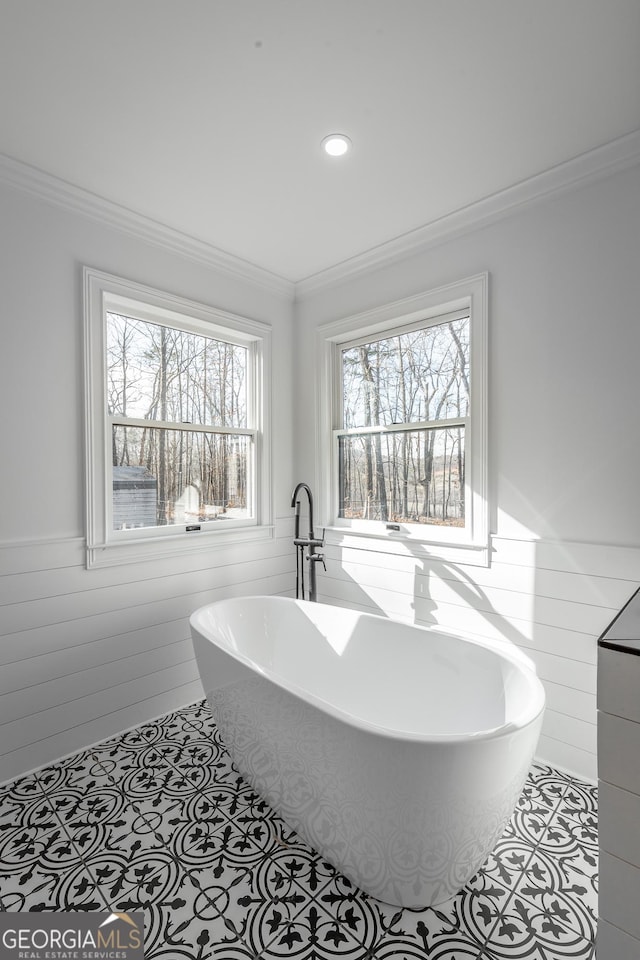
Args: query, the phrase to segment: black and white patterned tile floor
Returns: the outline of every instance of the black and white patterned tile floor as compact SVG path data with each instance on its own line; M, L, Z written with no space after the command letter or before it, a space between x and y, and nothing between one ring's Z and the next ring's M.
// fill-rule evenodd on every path
M593 960L597 909L597 821L595 788L545 766L533 765L513 819L483 868L458 895L439 907L420 910L394 908L371 898L354 887L301 841L238 775L218 735L206 703L197 703L0 788L0 905L3 911L74 910L145 911L145 958L245 960L269 958L375 960L419 958L449 960Z

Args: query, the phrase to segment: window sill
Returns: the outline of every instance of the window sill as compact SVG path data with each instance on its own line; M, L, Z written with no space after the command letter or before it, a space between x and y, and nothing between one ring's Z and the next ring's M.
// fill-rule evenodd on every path
M263 541L274 538L274 528L271 524L244 528L237 528L222 532L197 532L129 541L92 544L87 543L86 552L86 565L88 569L140 562L167 559L211 551L239 544Z
M490 567L490 543L475 544L468 542L434 542L423 539L419 540L405 535L401 532L383 530L378 535L368 531L357 531L347 527L326 527L325 544L359 550L365 550L399 556L407 556L423 560L434 560L448 563Z

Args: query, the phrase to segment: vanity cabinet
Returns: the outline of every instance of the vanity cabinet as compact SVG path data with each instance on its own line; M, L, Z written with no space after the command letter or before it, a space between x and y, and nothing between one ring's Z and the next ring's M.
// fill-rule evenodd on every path
M640 956L640 592L638 590L598 641L598 725L599 841L600 876L597 960L638 960Z

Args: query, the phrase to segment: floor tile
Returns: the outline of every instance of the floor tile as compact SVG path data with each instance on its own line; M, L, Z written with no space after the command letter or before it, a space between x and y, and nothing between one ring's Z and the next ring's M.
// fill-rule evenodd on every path
M357 960L361 960L366 954L366 949L355 934L361 933L357 928L359 918L355 916L354 908L349 908L343 917L339 919L314 898L304 903L296 913L289 913L273 903L267 905L263 916L253 918L260 920L260 924L253 923L247 933L247 943L259 952L260 958L295 957L300 960L323 960L337 956Z
M161 750L157 743L149 743L142 741L134 743L122 740L113 742L104 746L95 747L95 756L113 781L136 772L160 772L165 769L173 767L171 761L180 755L184 744L173 742L161 744Z
M444 903L425 909L402 909L377 905L384 917L381 926L381 932L371 955L376 960L396 958L430 958L437 957L441 960L474 960L481 956L482 946L496 922L501 900L507 897L507 890L496 896L497 889L489 888L486 894L479 889L473 891L466 888L457 895Z
M560 788L556 780L553 785L548 778L545 783L528 778L516 806L515 813L532 813L547 816L556 809L561 800L565 789L563 784Z
M38 771L36 776L41 789L48 794L67 789L71 790L84 791L109 781L106 772L96 757L93 749L88 749L50 765Z
M256 960L256 955L253 951L234 935L229 933L225 928L221 938L217 939L210 956L219 960Z
M381 915L378 908L379 902L365 894L318 857L317 872L321 882L324 874L328 876L328 881L323 885L319 882L315 899L353 939L366 948L373 949L380 936L381 928ZM308 884L305 877L304 881L306 889L315 889Z
M245 936L247 929L260 930L254 939L263 941L262 924L275 922L263 920L270 905L277 907L280 917L290 919L326 887L335 871L310 849L304 852L296 851L276 846L267 857L263 857L254 865L241 864L222 857L217 865L216 878L221 891L215 900L216 907L232 920L238 935Z
M593 940L582 937L570 926L562 922L553 906L548 910L517 895L512 896L494 928L485 948L487 960L553 960L591 960L593 953Z
M598 821L597 810L597 787L577 781L570 784L562 798L557 810L559 814L575 820L592 829L596 830Z
M0 869L0 902L4 911L81 910L105 910L106 904L93 878L79 857L59 859L53 848L57 845L57 840L45 853L39 850L37 859L24 863L22 870L7 870L4 863Z
M179 837L174 848L180 861L190 867L203 867L224 861L225 865L233 869L252 869L262 863L267 855L277 845L273 834L265 824L259 824L249 831L241 828L229 820L220 825L217 820L213 822L204 821L186 826Z
M186 846L194 843L197 838L220 830L233 821L206 796L196 791L190 795L181 797L171 796L163 796L154 799L151 805L147 804L141 806L137 801L135 806L140 809L157 839L165 844L179 860Z
M151 850L142 842L131 850L106 850L86 858L86 867L106 902L111 906L116 899L135 890L143 890L149 900L166 886L167 878L172 876L176 869L176 860L163 846Z
M237 866L225 865L226 873L220 879L223 890L214 903L233 923L237 933L259 956L310 956L315 948L318 957L337 955L362 956L364 947L374 942L378 929L378 916L368 898L354 887L309 847L299 841L295 847L280 845L253 869L240 870Z
M546 834L555 810L543 809L535 805L530 809L517 808L514 812L511 822L518 837L533 850L542 842ZM547 837L546 842L553 843L553 838Z
M19 875L22 883L28 882L32 874L40 872L59 874L83 862L81 854L64 828L59 825L53 829L28 828L18 827L12 832L8 832L2 837L0 868L0 891L4 888L6 879Z
M306 844L241 777L221 741L206 703L202 700L0 788L0 908L7 910L145 910L145 954L148 958L242 960L291 957L301 960L341 957L353 960L455 960L592 960L597 901L597 794L593 787L541 764L533 764L511 821L481 869L458 895L432 909L405 909L382 903L360 891Z
M391 935L387 937L377 945L374 952L369 955L365 954L366 960L414 960L484 960L485 956L483 949L475 940L468 938L464 932L458 931L452 934L445 934L435 940L430 938L427 932L423 930L423 936L415 941L404 938L398 938Z
M39 827L51 820L52 811L48 806L36 776L31 775L0 786L0 839L4 832L12 830L18 825L29 827ZM54 819L51 824L52 828L58 822Z
M206 698L182 708L180 712L184 719L185 723L200 731L204 730L211 733L214 737L219 739L219 733Z
M157 957L174 958L207 958L215 955L214 950L227 942L237 942L235 935L229 929L224 917L215 908L195 877L174 863L125 891L111 901L112 909L125 911L142 910L145 916L145 960Z
M239 942L226 928L224 917L218 917L214 920L202 920L194 915L190 905L177 909L167 909L154 903L145 912L145 928L144 955L146 960L206 960L215 957L231 960L232 954L228 953L229 943Z
M131 860L142 854L149 857L166 851L166 846L161 839L157 837L148 821L131 806L118 813L116 817L101 822L84 825L74 825L67 827L70 838L86 864L91 865L96 858L109 854Z
M534 853L536 846L514 833L510 833L499 840L480 870L487 877L491 877L503 886L513 887L521 875Z
M37 830L51 830L59 827L60 823L52 803L37 785L34 790L22 796L17 792L8 794L3 800L0 812L0 844L4 834L14 831L17 826Z
M373 956L393 956L393 948L399 956L412 956L429 957L436 955L448 956L452 945L458 944L465 949L464 956L476 957L494 927L511 894L510 890L486 876L480 873L457 895L445 902L429 908L419 909L404 909L374 901L380 919L379 926L380 931Z
M203 729L196 729L191 724L185 723L182 736L181 753L178 758L178 762L189 762L214 765L222 759L229 767L231 763L228 751L219 738L213 735L213 731L207 728Z
M165 809L174 800L177 805L198 794L198 788L193 784L177 769L169 764L160 763L146 767L135 764L118 765L109 775L113 783L118 786L131 803L143 814Z
M530 769L525 786L525 791L528 787L549 807L555 807L561 799L569 784L566 778L560 775L558 771L547 765L534 762Z
M536 905L563 924L571 927L583 937L594 939L597 925L597 890L591 882L583 882L567 865L566 861L560 861L555 857L540 850L535 854L514 890L523 900Z
M575 820L566 817L556 812L546 821L541 821L543 827L538 839L537 848L560 858L591 854L592 858L597 862L598 846L598 839L597 830L590 826L586 826Z
M69 831L102 824L113 824L124 823L135 812L128 797L124 794L121 788L105 778L99 782L92 780L86 782L83 787L69 787L61 785L47 792L45 797L59 823Z

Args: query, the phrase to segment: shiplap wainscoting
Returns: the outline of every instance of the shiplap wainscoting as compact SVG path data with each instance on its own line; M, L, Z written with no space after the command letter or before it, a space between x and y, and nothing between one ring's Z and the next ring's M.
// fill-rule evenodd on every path
M192 649L187 617L200 605L223 597L252 594L291 594L295 586L295 553L292 545L293 525L288 517L276 523L276 537L271 541L228 546L207 554L198 552L176 559L85 570L85 543L81 538L0 544L0 783L203 697Z
M362 548L362 540L351 535L326 548L327 573L319 575L319 599L424 625L434 625L475 636L500 639L517 644L532 661L546 688L547 708L538 753L540 759L594 782L597 778L596 743L596 682L597 638L636 589L640 579L640 549L547 541L525 541L493 537L491 567L460 566L422 558L411 554L391 554L399 545L382 542L376 550Z
M293 593L295 573L292 521L285 517L277 522L275 540L220 550L213 561L201 554L183 557L178 573L174 560L85 570L82 538L0 545L0 782L8 780L203 696L191 647L188 616L197 606L226 596ZM640 549L584 544L494 538L490 568L454 565L407 554L388 553L398 544L365 549L358 537L344 537L341 543L326 545L327 572L318 571L319 600L454 631L516 643L533 661L547 691L547 707L538 758L589 780L596 780L596 639L640 584Z

